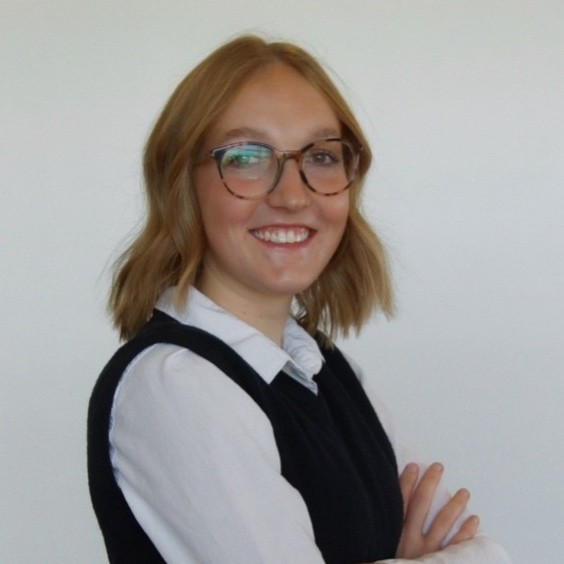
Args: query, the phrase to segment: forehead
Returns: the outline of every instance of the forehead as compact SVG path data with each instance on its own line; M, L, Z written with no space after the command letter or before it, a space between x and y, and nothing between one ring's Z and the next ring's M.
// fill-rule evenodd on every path
M210 129L207 138L212 142L219 143L240 137L245 138L250 130L257 135L259 140L275 143L283 142L287 148L289 143L305 143L320 137L340 135L340 124L335 112L322 92L306 78L294 69L285 64L275 63L253 73L244 83Z

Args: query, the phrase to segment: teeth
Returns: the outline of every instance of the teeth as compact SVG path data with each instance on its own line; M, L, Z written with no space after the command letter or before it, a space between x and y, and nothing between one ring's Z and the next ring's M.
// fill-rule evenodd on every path
M309 236L309 230L305 228L300 228L296 229L280 229L272 230L272 229L260 231L261 230L253 231L254 236L261 240L278 244L286 244L299 243L305 241Z

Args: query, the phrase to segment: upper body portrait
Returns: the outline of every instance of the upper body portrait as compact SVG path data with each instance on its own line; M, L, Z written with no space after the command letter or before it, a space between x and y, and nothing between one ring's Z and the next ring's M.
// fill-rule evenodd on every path
M111 562L353 564L373 562L412 562L470 564L511 562L498 543L478 531L478 517L467 512L468 492L462 488L451 496L442 484L442 464L425 464L404 447L382 402L364 388L364 371L334 345L334 337L359 330L377 309L391 315L394 304L386 257L380 240L361 213L361 191L372 157L367 140L344 99L314 57L295 45L245 35L215 50L180 83L157 120L146 146L144 164L148 210L143 228L117 264L110 301L114 321L126 343L106 365L92 393L89 414L89 479L92 499Z

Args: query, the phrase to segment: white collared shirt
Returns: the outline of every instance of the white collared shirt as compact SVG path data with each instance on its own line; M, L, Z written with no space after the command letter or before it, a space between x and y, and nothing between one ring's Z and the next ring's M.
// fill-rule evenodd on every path
M270 422L262 410L242 389L215 366L191 351L175 345L159 344L148 348L135 358L126 370L115 394L110 433L110 452L116 480L135 516L165 560L171 564L279 564L317 564L324 562L314 540L312 524L302 496L281 476L279 456ZM314 339L290 318L285 327L282 347L217 305L195 289L191 287L184 310L178 312L173 304L173 288L164 292L155 307L180 321L212 333L233 348L268 384L282 370L315 393L316 385L312 378L321 369L323 357ZM511 562L501 547L487 537L480 537L416 560L429 564L503 564ZM387 410L377 398L370 397L395 450L400 471L408 461L416 461L398 441ZM449 496L443 488L439 490L429 517L429 522ZM410 562L406 560L390 560L385 562Z

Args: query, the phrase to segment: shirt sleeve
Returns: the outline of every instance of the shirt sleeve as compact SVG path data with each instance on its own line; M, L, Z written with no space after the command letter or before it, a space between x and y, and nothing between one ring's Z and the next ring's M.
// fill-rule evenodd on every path
M166 561L171 564L266 563L321 564L323 560L314 540L312 524L302 496L281 476L279 456L270 421L255 402L212 364L184 348L161 344L148 349L136 358L125 373L115 394L110 435L111 455L116 479L135 517Z
M481 532L472 539L423 556L417 559L390 559L379 561L379 563L394 564L417 562L424 564L511 564L512 561L504 549L493 539ZM419 464L421 476L429 465L402 442L390 411L365 381L361 368L352 359L346 357L360 380L386 432L394 450L400 475L407 463L414 462ZM428 530L438 512L450 498L451 494L443 485L439 484L424 526L424 531ZM470 515L465 511L458 519L445 540L445 544L456 534L464 520Z
M387 559L373 564L407 564L411 563L430 564L512 564L511 560L503 548L496 542L492 539L484 535L479 535L471 540L467 541L445 548L440 551L428 554L416 559Z

